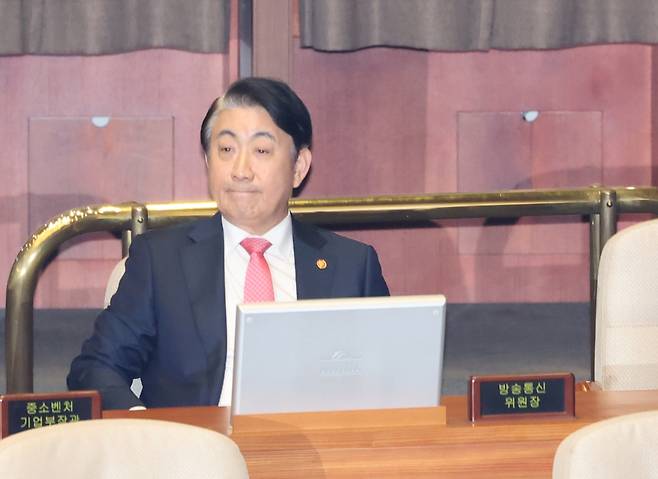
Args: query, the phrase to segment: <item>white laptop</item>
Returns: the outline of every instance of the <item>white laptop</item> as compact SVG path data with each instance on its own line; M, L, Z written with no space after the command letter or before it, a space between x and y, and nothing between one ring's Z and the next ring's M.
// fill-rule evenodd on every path
M237 315L232 407L232 415L316 411L393 408L428 407L439 405L442 373L445 325L445 297L441 295L408 296L311 300L246 304L238 306Z

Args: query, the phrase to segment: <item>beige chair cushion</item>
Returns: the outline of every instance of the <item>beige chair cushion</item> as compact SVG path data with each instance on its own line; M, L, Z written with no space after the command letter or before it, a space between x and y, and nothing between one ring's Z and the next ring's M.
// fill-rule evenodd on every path
M553 467L553 479L611 479L634 478L658 478L658 410L617 417L592 424L576 431L563 440L556 452Z
M124 257L115 265L108 279L106 286L104 297L103 307L106 308L110 303L112 296L114 295L118 288L119 283L125 271L125 264L127 257Z
M56 425L14 434L0 441L0 476L4 478L39 479L197 479L248 479L246 464L236 444L228 437L207 429L171 422L140 419L106 419Z
M604 247L599 265L596 322L595 368L595 380L605 390L623 390L658 389L658 219L635 224L613 236Z

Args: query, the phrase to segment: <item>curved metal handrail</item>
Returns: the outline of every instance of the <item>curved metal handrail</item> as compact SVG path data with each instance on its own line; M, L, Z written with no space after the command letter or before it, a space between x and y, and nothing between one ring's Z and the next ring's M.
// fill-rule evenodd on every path
M591 302L595 299L596 269L601 248L609 236L615 232L617 213L622 212L658 212L658 190L654 188L616 188L593 187L589 188L558 190L517 190L488 193L449 193L369 197L361 198L295 199L290 202L291 211L301 220L321 224L353 224L414 222L447 219L484 217L488 218L554 215L588 215L591 219ZM150 203L143 205L137 203L91 206L70 210L55 217L36 231L21 249L12 267L7 286L6 325L5 339L7 392L30 392L33 388L33 303L38 277L48 258L68 239L81 234L99 231L140 231L146 228L158 228L197 217L210 216L216 212L215 202Z

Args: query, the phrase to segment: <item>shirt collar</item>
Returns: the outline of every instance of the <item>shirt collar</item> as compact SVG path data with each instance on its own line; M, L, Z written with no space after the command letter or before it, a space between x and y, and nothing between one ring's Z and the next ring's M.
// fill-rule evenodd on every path
M221 218L222 222L224 238L224 246L227 251L240 247L240 243L244 238L251 237L259 237L267 240L273 245L265 252L284 258L289 258L293 250L291 213L289 211L282 221L262 235L253 235L232 224L222 216Z

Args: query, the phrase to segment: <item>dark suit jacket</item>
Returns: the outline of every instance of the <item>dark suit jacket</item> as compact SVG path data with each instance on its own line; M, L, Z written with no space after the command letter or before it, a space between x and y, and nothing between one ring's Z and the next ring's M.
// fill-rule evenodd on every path
M92 336L83 344L81 354L73 360L67 382L70 389L100 389L105 409L129 408L141 404L150 407L213 405L218 404L224 375L227 345L226 334L223 237L220 214L175 228L150 231L136 238L132 243L125 273L109 306L97 318ZM293 219L293 239L295 258L297 293L298 299L374 296L389 295L376 253L370 246L297 221ZM132 379L141 376L143 388L140 400L129 389ZM318 259L326 259L327 269L319 269L316 264Z

